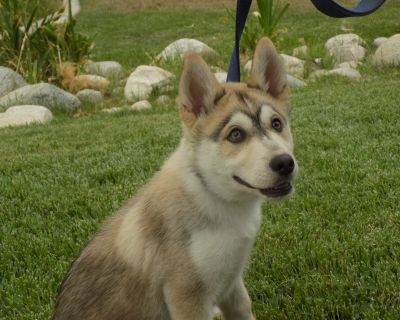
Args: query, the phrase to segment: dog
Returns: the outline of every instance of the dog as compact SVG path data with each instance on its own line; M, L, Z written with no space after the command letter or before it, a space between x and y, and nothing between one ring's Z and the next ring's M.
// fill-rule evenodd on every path
M251 304L242 276L261 222L261 205L264 200L284 198L293 192L292 181L297 171L297 163L293 155L293 141L289 125L289 90L284 66L280 56L268 37L259 41L255 50L251 74L248 83L235 83L219 84L206 63L201 57L193 53L186 55L179 86L179 106L183 127L183 136L178 147L146 186L106 222L73 263L59 290L53 320L105 319L164 320L211 320L216 306L227 320L253 320Z

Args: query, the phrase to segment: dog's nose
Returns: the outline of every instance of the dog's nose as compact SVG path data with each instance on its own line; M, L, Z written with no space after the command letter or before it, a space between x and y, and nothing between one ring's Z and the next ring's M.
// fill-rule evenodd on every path
M290 174L294 171L295 165L294 159L288 154L282 154L277 156L276 156L270 161L269 165L271 169L280 175L285 176L289 175Z

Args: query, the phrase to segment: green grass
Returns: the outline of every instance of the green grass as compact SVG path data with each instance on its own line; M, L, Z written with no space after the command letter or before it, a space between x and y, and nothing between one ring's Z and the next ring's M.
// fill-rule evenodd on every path
M264 206L264 220L246 276L246 281L258 319L400 319L400 154L399 89L400 69L379 70L366 63L361 70L364 80L354 83L336 78L322 80L292 93L292 126L296 144L296 156L300 166L295 195L290 201L269 203ZM148 180L178 143L181 129L178 113L173 103L176 88L170 92L172 104L141 113L124 113L112 115L90 112L88 116L77 118L60 115L50 124L0 129L0 319L45 319L50 317L57 289L70 263L106 217L110 215ZM146 11L121 14L91 10L84 7L79 26L96 37L95 59L117 59L129 70L140 64L147 63L169 42L182 37L196 37L218 50L222 57L220 66L226 68L233 36L232 23L223 11ZM307 42L321 46L331 36L339 33L343 22L312 13L291 11L283 23L289 28L279 46L289 54L302 36ZM369 42L375 37L400 32L399 15L400 5L392 1L374 16L344 22ZM178 75L180 64L167 64L168 68ZM115 98L108 103L121 103Z

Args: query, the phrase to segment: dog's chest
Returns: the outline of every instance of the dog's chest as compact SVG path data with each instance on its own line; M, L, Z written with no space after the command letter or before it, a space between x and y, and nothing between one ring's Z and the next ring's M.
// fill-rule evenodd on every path
M229 223L209 227L198 231L193 234L191 240L190 253L197 270L210 291L214 295L216 299L226 292L234 282L242 273L249 256L250 252L260 224L260 210L256 210L255 212L251 212L241 218L234 221L230 220Z

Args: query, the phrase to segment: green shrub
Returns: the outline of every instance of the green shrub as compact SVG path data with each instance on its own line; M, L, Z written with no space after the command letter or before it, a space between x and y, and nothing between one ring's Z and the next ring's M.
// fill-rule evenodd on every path
M63 9L48 15L44 19L37 20L38 4L30 1L14 0L0 0L0 65L11 67L26 78L29 82L34 83L42 81L49 82L55 82L59 81L58 71L59 67L63 62L68 61L80 66L86 62L90 55L92 47L92 41L86 36L75 31L75 27L77 22L70 13L62 24L59 20L63 13Z
M280 5L279 1L269 0L257 0L257 3L259 11L252 12L249 17L242 36L241 45L242 52L252 55L259 39L264 36L269 37L274 43L278 43L278 39L283 30L278 28L279 23L289 7L289 4Z

